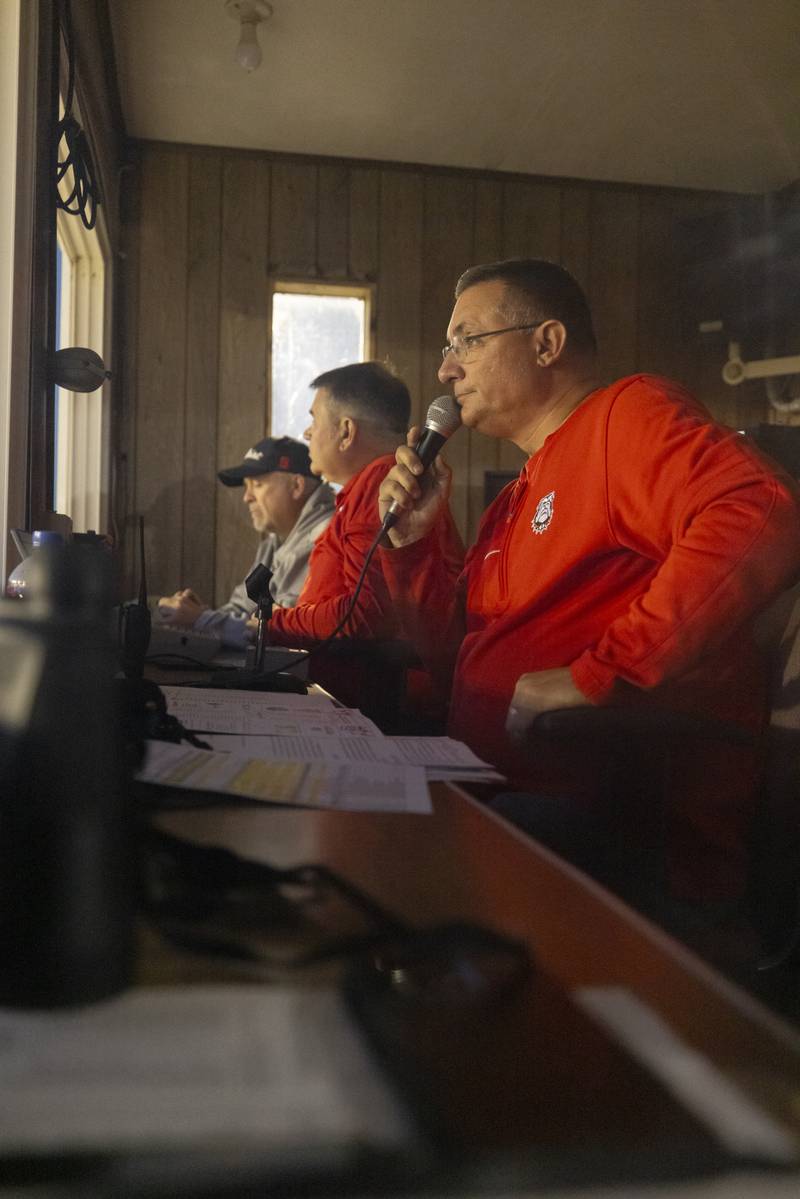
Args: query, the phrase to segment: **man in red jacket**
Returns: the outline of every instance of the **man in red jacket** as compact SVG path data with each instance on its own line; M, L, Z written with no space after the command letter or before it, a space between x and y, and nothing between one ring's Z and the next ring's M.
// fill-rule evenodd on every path
M535 758L516 749L507 733L524 731L543 710L586 705L646 705L717 716L757 730L764 720L764 678L750 632L751 619L800 570L800 525L794 492L738 434L717 424L677 383L641 374L603 386L597 377L595 342L588 305L578 285L560 266L537 260L515 260L470 269L459 281L439 378L452 386L465 426L515 443L529 456L518 479L488 508L457 583L431 545L430 527L450 490L450 471L440 459L422 478L412 432L381 489L380 511L394 501L404 509L381 552L388 587L415 627L410 630L430 667L452 675L450 731L504 771L512 782L540 795L571 797L565 804L591 822L597 766L591 753L542 752ZM745 879L747 830L754 800L755 756L717 749L706 761L688 760L671 800L665 859L671 895L682 899L725 902L741 895ZM530 798L531 826L536 831L536 799ZM424 597L424 621L413 620Z
M307 579L294 608L274 607L266 635L270 644L312 649L337 631L337 638L364 641L393 638L399 625L382 573L380 559L376 554L367 570L356 601L343 628L368 552L379 530L377 506L379 486L393 464L396 448L405 438L410 417L410 397L404 382L375 361L337 367L318 376L310 386L316 390L310 410L311 422L304 435L308 441L312 473L341 488L336 497L334 517L316 543L310 557ZM312 678L330 688L340 700L359 705L363 671L344 660L316 655L312 659ZM445 558L462 566L463 548L446 506L432 530Z

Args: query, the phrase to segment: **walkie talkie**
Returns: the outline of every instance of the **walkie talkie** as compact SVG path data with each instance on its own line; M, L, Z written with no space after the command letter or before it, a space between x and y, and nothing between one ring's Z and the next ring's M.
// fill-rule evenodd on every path
M119 611L119 638L121 666L126 677L130 679L141 679L143 675L144 663L149 645L151 632L151 616L147 600L144 537L144 517L139 516L139 528L140 586L137 600L121 604Z

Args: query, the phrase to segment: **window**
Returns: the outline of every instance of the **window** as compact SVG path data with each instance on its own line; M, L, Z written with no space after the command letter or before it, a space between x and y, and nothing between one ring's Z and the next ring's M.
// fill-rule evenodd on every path
M272 300L271 379L271 433L275 436L289 435L300 439L309 422L308 413L312 397L308 386L317 375L341 365L367 360L371 357L371 323L372 291L370 287L329 284L275 282Z
M56 387L54 478L55 510L71 517L75 531L102 530L107 522L107 385L88 393L72 392ZM86 346L104 357L104 330L106 326L106 276L103 232L100 219L93 230L87 230L79 218L59 210L57 221L57 347Z

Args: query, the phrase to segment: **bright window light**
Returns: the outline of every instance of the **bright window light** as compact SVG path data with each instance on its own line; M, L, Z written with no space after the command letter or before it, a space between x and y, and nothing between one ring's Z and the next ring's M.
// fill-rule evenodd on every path
M108 433L105 386L92 393L74 393L59 387L55 389L55 418L54 491L56 511L72 517L75 531L98 530L105 526L107 500L105 480ZM99 225L88 232L77 218L59 211L57 215L57 348L75 345L86 346L103 356L105 320L105 265Z
M109 500L108 492L110 426L108 388L106 384L92 393L78 393L55 387L54 495L56 511L70 517L75 531L106 531ZM79 218L60 209L57 213L56 347L86 346L103 357L110 318L107 290L106 263L110 261L110 251L102 211L93 230L87 230ZM58 183L62 200L68 198L73 184L70 172ZM59 112L63 117L63 100Z
M369 288L340 285L296 284L275 283L272 299L272 315L271 436L287 435L300 439L309 422L309 410L313 397L309 384L322 372L350 363L370 359L370 322L371 292Z

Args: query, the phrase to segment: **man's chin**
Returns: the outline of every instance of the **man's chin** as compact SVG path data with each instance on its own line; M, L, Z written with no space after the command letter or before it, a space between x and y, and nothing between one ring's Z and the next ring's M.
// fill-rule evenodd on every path
M460 404L461 421L464 426L471 429L476 428L480 420L480 413L470 408L468 400L462 407Z

